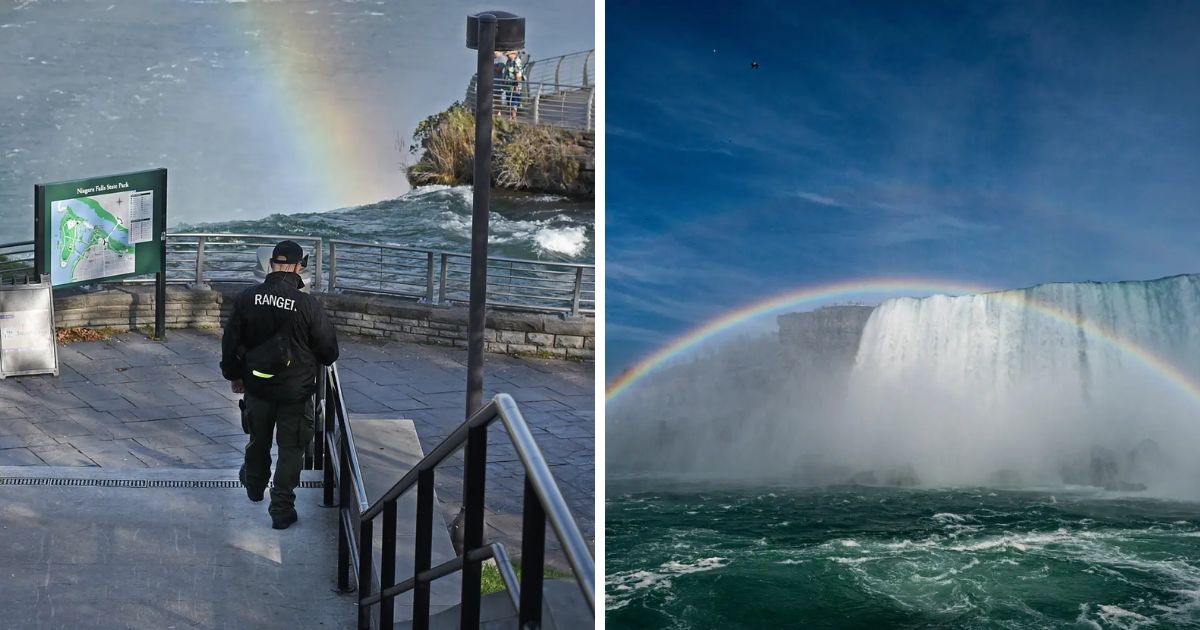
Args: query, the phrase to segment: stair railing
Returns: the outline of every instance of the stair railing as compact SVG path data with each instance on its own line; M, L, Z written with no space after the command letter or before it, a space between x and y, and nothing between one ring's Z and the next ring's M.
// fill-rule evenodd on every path
M394 598L413 590L413 629L429 629L431 588L433 580L461 570L460 628L477 628L480 624L482 562L494 557L518 615L520 629L541 628L546 523L557 537L585 601L595 615L594 559L516 402L506 394L498 394L451 433L386 492L368 507L336 364L322 373L319 391L324 407L321 430L325 443L322 454L325 465L325 502L330 505L337 489L339 512L338 588L349 592L351 567L356 575L359 629L371 628L370 607L379 603L378 628L394 627ZM502 421L525 472L522 531L522 573L518 586L502 544L483 543L487 429L496 420ZM463 554L433 567L432 562L435 469L450 456L465 447L464 489L465 537ZM414 574L397 584L395 573L398 498L415 486L417 491ZM375 575L372 553L375 519L382 514L382 554L378 575L379 591L372 593Z
M352 565L359 580L370 580L372 537L369 526L364 530L361 526L360 516L369 506L365 490L352 432L349 424L336 364L319 373L318 401L324 408L324 412L318 415L318 432L323 436L322 445L319 450L324 472L323 501L325 506L339 508L338 557L338 591L352 593L349 571ZM334 490L339 494L335 503Z

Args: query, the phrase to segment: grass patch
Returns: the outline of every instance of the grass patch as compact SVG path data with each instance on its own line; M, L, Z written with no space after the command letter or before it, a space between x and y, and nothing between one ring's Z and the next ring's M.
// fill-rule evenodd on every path
M434 184L453 185L459 182L468 181L472 178L474 143L474 116L460 103L456 103L447 110L421 121L413 135L414 145L409 150L414 153L423 149L424 153L420 161L407 169L407 176L411 184L415 186Z
M493 182L497 187L515 190L539 190L566 191L580 177L582 150L578 145L576 136L567 131L509 121L500 116L493 123ZM442 112L422 120L413 133L413 144L407 148L411 155L421 154L419 160L406 168L406 175L411 186L436 184L451 185L472 182L475 138L475 115L459 102Z
M496 151L495 179L498 186L515 190L536 189L567 189L578 178L581 168L579 160L573 151L576 147L558 131L550 128L521 125L507 130Z
M587 357L576 355L564 355L556 354L542 350L534 352L522 352L510 353L510 356L541 359L545 360L568 361L580 363L589 361Z
M482 565L481 588L481 594L496 593L507 589L495 560L488 560ZM559 571L546 567L543 572L544 579L556 579L571 578L572 574ZM522 566L518 563L513 565L518 581L521 580Z
M148 339L154 341L160 341L160 339L155 336L155 328L153 324L145 324L136 328L136 331L141 333ZM164 339L166 334L165 325L164 327Z
M56 338L58 344L63 345L78 342L107 341L116 335L126 331L110 327L91 328L89 327L77 327L75 328L60 328L56 329Z

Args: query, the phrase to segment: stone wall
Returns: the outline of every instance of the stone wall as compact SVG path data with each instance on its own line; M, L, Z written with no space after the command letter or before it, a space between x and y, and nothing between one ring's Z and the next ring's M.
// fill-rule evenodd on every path
M154 327L154 286L127 285L86 292L75 289L55 290L54 301L55 323L58 328L91 327L109 327L123 329ZM166 323L168 328L209 327L220 327L224 305L223 295L215 291L193 290L169 285L166 309Z
M353 294L320 295L330 316L341 331L351 334L466 348L467 343L468 310L464 307L443 308L430 306L388 296ZM555 315L490 310L486 321L485 351L498 353L551 355L559 358L594 359L594 318L565 318Z
M364 336L466 348L468 312L465 307L443 308L387 296L347 293L343 294L316 294L341 334ZM595 351L594 318L563 318L558 315L489 310L485 333L485 350L494 353L545 356L578 360L593 360ZM152 328L154 324L154 290L152 286L129 285L88 292L73 290L55 291L55 324L61 328L83 327ZM167 291L166 322L168 328L220 328L232 306L232 298L247 285L215 285L211 290L169 286Z

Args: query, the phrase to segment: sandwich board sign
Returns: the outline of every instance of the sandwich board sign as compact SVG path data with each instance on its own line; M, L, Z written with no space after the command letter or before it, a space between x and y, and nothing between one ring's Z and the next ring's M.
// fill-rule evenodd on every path
M12 285L0 288L0 379L14 376L51 373L57 376L59 372L53 305L53 290L49 281L38 284Z

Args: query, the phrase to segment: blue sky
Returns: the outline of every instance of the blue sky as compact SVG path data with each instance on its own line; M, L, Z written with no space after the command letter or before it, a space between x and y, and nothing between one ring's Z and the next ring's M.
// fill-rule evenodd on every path
M673 338L728 310L786 290L861 277L919 275L1007 288L1051 281L1145 279L1200 270L1200 37L1200 2L872 3L742 2L721 6L623 1L606 2L606 360L609 379Z

